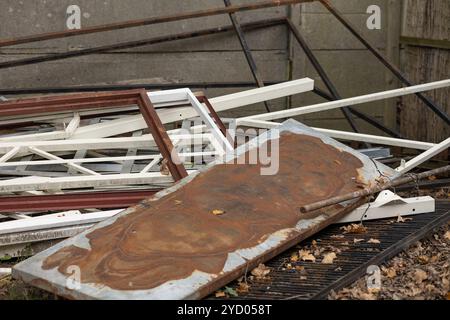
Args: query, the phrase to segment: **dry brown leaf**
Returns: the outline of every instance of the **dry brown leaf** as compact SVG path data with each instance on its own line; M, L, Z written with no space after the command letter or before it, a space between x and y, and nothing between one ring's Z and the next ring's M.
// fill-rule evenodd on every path
M350 225L341 227L345 234L359 234L366 233L368 229L361 224L352 224Z
M374 244L380 244L381 243L380 240L371 238L367 243Z
M426 255L422 255L418 257L419 262L421 262L423 264L427 264L429 261L430 260L429 257L425 256Z
M222 291L218 291L215 293L215 297L217 298L221 298L226 297L226 294Z
M236 290L239 294L248 293L250 288L250 287L247 283L243 282L240 282L238 285L237 289Z
M295 270L299 272L301 272L305 270L305 267L301 266L295 266Z
M307 277L305 276L300 276L300 280L307 280Z
M425 280L428 278L428 274L424 271L420 269L416 269L414 273L414 278L417 283L420 284Z
M391 279L397 276L397 273L395 269L393 268L386 268L384 271L387 277Z
M437 179L437 177L433 175L431 176L430 177L429 175L428 180L433 181Z
M402 216L398 216L397 221L397 223L404 223L408 221L412 221L412 218L403 218Z
M263 279L264 278L271 272L270 268L266 267L264 264L260 264L257 268L253 269L251 272L252 275L259 279Z
M334 252L330 252L330 253L325 254L322 261L322 264L333 264L334 260L335 259L337 258L336 254Z
M299 258L298 254L295 253L291 255L290 261L292 262L296 262L300 259Z
M357 243L362 242L365 240L363 239L354 238L353 242L356 244Z
M217 216L225 214L225 211L217 209L211 211L212 214Z
M299 253L299 258L304 261L315 262L316 260L315 256L311 254L312 253L308 250L300 250Z
M448 231L444 234L444 238L449 241L450 241L450 231Z

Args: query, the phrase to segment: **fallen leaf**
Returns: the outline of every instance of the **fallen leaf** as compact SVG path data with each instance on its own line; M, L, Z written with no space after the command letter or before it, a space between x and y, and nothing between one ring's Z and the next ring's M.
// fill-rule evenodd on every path
M240 282L238 285L238 286L236 290L239 294L248 293L249 291L250 286L246 283L244 282Z
M395 269L393 268L386 268L384 271L387 277L391 279L397 276L397 273Z
M229 287L225 287L225 293L229 295L230 296L234 297L238 297L238 293L233 289Z
M428 278L428 274L424 271L420 269L416 269L414 273L414 278L417 283L420 284L425 280Z
M216 209L217 210L212 210L211 212L212 214L217 216L225 214L225 211Z
M437 179L437 177L433 175L431 176L430 177L429 175L428 180L433 181Z
M359 234L366 233L368 229L361 224L352 224L350 225L341 227L345 234L351 233L349 234Z
M312 253L308 250L300 250L299 253L299 258L304 261L315 262L316 260L315 256L311 254Z
M307 280L307 277L305 276L300 276L300 280Z
M421 262L423 264L427 264L429 261L430 260L429 257L425 256L426 255L422 255L418 257L419 262Z
M298 254L295 253L291 255L290 261L292 262L296 262L300 259L299 258Z
M371 238L367 243L376 244L380 244L381 243L380 240Z
M450 241L450 231L447 231L444 235L444 237L445 239Z
M336 254L334 252L330 252L332 253L325 254L323 259L322 260L322 264L333 264L334 260L335 259L337 258Z
M218 291L215 293L215 297L217 298L221 298L226 297L226 294L222 291Z
M346 237L343 235L332 235L331 238L336 239L342 239Z
M397 223L404 223L408 221L412 221L412 218L403 218L402 216L398 216L397 221Z
M259 279L263 279L264 278L271 272L270 268L266 267L264 264L260 264L257 268L253 269L251 272L252 275Z
M363 239L354 238L353 242L356 243L362 242L365 240Z
M295 269L296 271L301 272L305 270L305 267L301 266L296 266Z

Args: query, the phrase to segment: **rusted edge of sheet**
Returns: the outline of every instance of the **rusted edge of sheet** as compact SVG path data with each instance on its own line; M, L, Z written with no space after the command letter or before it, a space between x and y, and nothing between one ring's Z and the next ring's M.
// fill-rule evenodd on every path
M196 271L190 276L181 280L169 281L155 288L148 290L131 291L115 290L105 286L96 284L75 284L80 286L72 289L70 287L73 283L56 269L42 270L42 264L45 259L64 247L72 245L88 249L90 248L89 241L86 237L93 229L87 231L75 237L61 243L17 265L13 270L13 276L35 286L52 292L58 295L73 299L198 299L203 297L236 278L259 263L265 261L319 231L335 221L360 204L354 201L350 201L343 207L334 207L313 219L300 219L295 227L277 231L270 235L265 240L252 248L242 249L229 253L223 270L218 274L212 274ZM279 129L281 133L286 131L301 134L306 134L321 138L323 142L350 153L360 159L363 164L363 168L361 168L360 177L368 183L379 177L378 169L388 176L393 175L393 170L381 164L376 165L372 160L348 147L313 130L293 120L288 120ZM254 140L238 149L236 157L278 136L270 131L261 136L258 141ZM157 194L151 201L154 201L171 193L190 183L200 172L184 179L176 185ZM94 229L102 228L112 224L120 217L132 213L137 208L129 208L115 217L97 225ZM228 155L222 161L211 164L201 172L207 171L215 164L232 160L235 155Z

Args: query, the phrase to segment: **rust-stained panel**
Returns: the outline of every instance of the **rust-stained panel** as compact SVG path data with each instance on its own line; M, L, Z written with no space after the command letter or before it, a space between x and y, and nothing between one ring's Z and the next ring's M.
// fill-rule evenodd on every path
M52 292L72 298L127 299L165 299L201 298L237 277L247 269L270 258L330 224L355 206L354 202L303 215L299 209L301 205L358 190L378 176L374 163L364 157L328 138L325 143L318 134L311 135L310 129L290 120L283 128L279 141L280 158L278 174L274 175L260 175L262 165L237 164L234 160L225 164L217 164L146 201L135 207L126 210L123 214L22 263L14 269L14 276ZM70 291L67 287L67 278L73 276L74 266L80 270L81 286ZM379 164L379 168L386 174L391 174L390 170ZM265 147L267 142L262 142L259 147ZM240 158L248 155L242 151Z

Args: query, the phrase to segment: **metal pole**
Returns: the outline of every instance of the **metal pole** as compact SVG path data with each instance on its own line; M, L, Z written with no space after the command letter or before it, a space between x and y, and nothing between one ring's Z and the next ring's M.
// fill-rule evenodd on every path
M396 138L404 139L404 137L398 132L387 127L377 119L363 113L351 107L349 107L351 112L356 116L360 118L370 124L389 135ZM321 89L317 87L315 87L313 91L314 93L323 98L329 101L334 101L337 99L335 99L329 94Z
M318 73L321 78L330 92L332 96L324 96L321 94L324 98L331 101L338 100L342 99L342 98L333 83L320 63L309 46L304 38L301 34L298 29L290 19L286 19L288 26L292 32L313 66ZM353 114L393 137L402 138L401 134L395 131L388 128L382 123L370 116L358 111L351 107L343 107L343 112L355 132L359 132L351 116Z
M414 84L406 78L406 77L395 65L388 61L388 60L381 52L371 45L369 41L363 37L349 21L331 4L329 0L318 0L360 41L370 51L401 81L408 86L413 86ZM449 125L450 123L450 118L448 114L444 111L429 98L420 93L416 93L417 97L421 100L437 115L441 118Z
M229 15L232 22L233 26L245 55L246 59L251 70L253 76L258 87L260 88L265 86L261 76L258 71L257 66L247 42L240 24L235 14L231 12ZM230 0L224 0L226 7L231 7L232 5ZM268 102L264 102L265 107L267 112L271 112Z
M0 69L4 69L8 68L21 66L59 60L93 54L111 51L112 50L118 50L134 48L144 46L179 40L194 38L201 36L209 35L227 32L233 30L233 26L227 26L223 27L219 27L183 33L170 35L135 41L120 43L104 46L97 47L54 54L0 63ZM268 19L246 24L242 26L244 29L249 30L268 27L274 25L283 24L285 23L284 19Z
M42 94L61 93L97 92L102 91L118 91L142 88L148 90L152 90L188 88L204 89L215 88L255 88L256 86L254 82L213 82L207 83L195 82L183 83L166 83L158 84L160 83L146 84L130 84L83 86L56 87L36 88L5 89L0 89L0 95L18 95ZM266 82L266 85L272 85L284 82L284 80L279 81L274 81ZM8 101L4 97L4 100L0 97L0 101Z
M306 41L302 36L291 20L287 18L287 24L297 41L300 45L311 63L320 76L336 101L341 99L336 89L332 83L330 79L313 53ZM342 108L342 112L352 128L354 132L360 133L360 131L357 127L353 119L348 107Z
M410 175L393 180L389 180L385 179L384 183L379 184L375 186L363 189L363 190L335 197L330 198L326 200L321 201L307 205L301 207L300 210L302 213L306 213L344 202L350 200L371 195L382 191L390 188L427 178L431 176L442 174L450 171L450 165L444 167L436 169L422 173L414 175Z
M216 8L166 16L158 17L154 17L138 20L133 20L122 22L96 26L75 30L69 30L21 37L10 39L0 40L0 47L29 43L46 40L71 37L75 36L123 29L151 25L156 24L190 19L231 13L261 9L308 2L312 2L317 0L272 0L264 2L248 4L246 5L238 5L225 8Z

